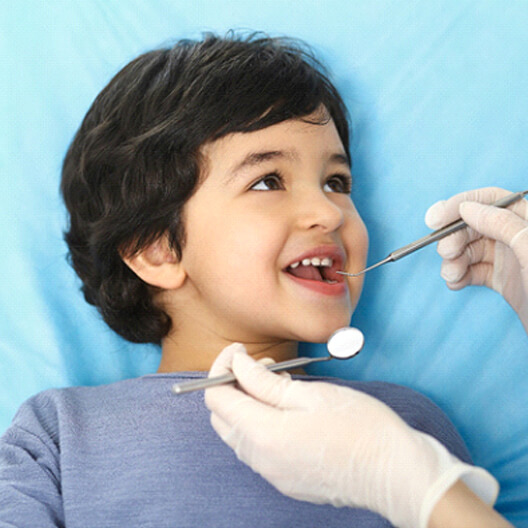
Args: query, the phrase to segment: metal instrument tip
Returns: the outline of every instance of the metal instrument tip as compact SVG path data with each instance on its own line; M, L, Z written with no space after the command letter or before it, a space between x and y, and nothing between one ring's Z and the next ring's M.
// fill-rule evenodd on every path
M358 273L355 273L355 274L339 271L338 271L335 273L349 277L356 277L366 272L367 271L366 269Z
M350 277L357 277L369 271L393 260L392 255L389 255L389 256L375 264L366 268L363 270L357 273L350 273L339 271L336 272L336 273Z

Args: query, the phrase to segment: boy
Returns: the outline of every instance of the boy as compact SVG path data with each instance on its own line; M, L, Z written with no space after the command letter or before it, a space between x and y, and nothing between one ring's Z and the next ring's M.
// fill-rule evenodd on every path
M312 505L284 497L236 459L211 428L202 393L176 398L169 391L175 381L204 376L221 349L235 341L244 343L252 357L285 360L296 355L298 341L325 342L335 329L347 325L360 295L361 279L346 283L336 270L359 271L365 264L368 240L366 230L351 200L351 162L346 111L341 98L317 62L303 46L288 40L230 35L225 38L207 36L201 42L179 41L173 48L147 52L122 69L93 102L63 162L62 191L71 221L66 237L73 266L82 281L85 298L97 307L110 327L130 341L161 343L162 351L159 373L102 387L45 391L24 404L0 443L0 522L41 526L228 526L391 526L385 519L365 510ZM463 461L469 459L465 446L446 417L428 400L406 389L383 383L340 382L382 399L412 426L436 437Z

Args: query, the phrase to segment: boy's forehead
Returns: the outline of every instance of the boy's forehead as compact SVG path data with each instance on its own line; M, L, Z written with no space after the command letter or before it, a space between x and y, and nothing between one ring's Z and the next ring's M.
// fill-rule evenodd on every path
M263 164L270 161L285 161L294 162L299 161L304 154L313 154L313 141L320 145L320 155L330 162L350 166L349 160L341 141L333 120L323 124L315 124L298 119L294 119L275 124L257 131L232 133L210 142L204 145L201 150L203 160L208 171L214 168L233 174L240 172L245 169ZM305 141L311 132L312 140Z
M279 160L284 159L293 162L300 160L300 156L298 151L293 149L277 150L268 150L264 147L261 151L250 152L240 161L234 163L230 172L235 173L240 171L245 168L250 167L264 163L268 161Z

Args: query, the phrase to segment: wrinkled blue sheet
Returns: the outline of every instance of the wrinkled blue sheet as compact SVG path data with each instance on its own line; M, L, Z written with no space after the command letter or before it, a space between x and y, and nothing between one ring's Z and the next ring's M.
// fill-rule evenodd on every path
M493 184L513 190L528 188L528 60L528 3L479 1L409 2L331 0L190 2L125 0L119 1L21 1L2 4L0 20L0 227L0 431L6 427L20 403L35 392L53 386L106 383L156 370L159 354L155 347L132 345L114 336L81 297L78 281L66 262L62 233L66 218L58 194L60 165L67 146L93 98L115 72L137 54L175 38L199 36L206 29L222 33L231 28L248 28L300 37L311 43L329 66L352 114L355 189L352 194L369 229L371 240L370 263L428 232L422 218L429 204L460 191ZM491 471L503 486L497 507L518 526L528 526L528 340L517 318L498 294L479 288L450 293L439 276L440 259L432 247L367 275L363 297L352 322L366 334L366 348L353 362L323 365L312 371L350 378L387 380L410 386L428 395L447 412L462 434L476 462ZM304 353L323 354L323 345L303 345Z

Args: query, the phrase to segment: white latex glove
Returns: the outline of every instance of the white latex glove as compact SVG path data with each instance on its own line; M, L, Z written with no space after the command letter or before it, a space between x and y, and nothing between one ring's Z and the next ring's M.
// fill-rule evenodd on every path
M438 242L438 252L443 258L441 274L450 289L458 290L468 285L485 285L503 295L519 316L528 333L528 202L524 200L519 201L504 209L488 206L510 192L497 188L486 188L458 194L446 201L440 201L430 207L426 214L425 223L432 229L437 229L461 217L471 227L460 231Z
M243 345L235 344L225 348L212 366L210 377L233 371L239 386L226 385L206 389L206 404L212 412L211 423L222 439L234 450L238 457L283 493L298 500L370 509L389 519L395 526L425 528L433 508L442 495L460 478L486 502L493 503L498 491L498 484L485 470L462 463L454 457L436 440L411 428L384 403L364 393L328 383L299 381L276 375L248 356Z

